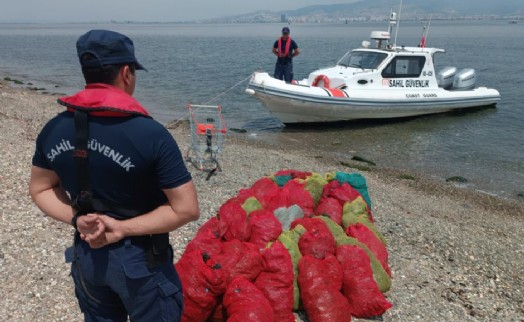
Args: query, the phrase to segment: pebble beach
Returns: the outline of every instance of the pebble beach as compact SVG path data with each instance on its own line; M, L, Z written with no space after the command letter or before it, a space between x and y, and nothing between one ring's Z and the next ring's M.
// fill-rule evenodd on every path
M231 133L227 138L220 159L221 171L206 180L207 174L188 164L198 191L201 213L200 220L171 233L170 238L177 260L200 225L213 216L224 202L260 178L284 169L316 172L323 174L336 171L359 172L366 177L376 225L388 240L389 264L393 273L393 286L386 296L394 306L381 317L386 321L524 321L524 243L521 235L524 230L524 201L501 198L461 187L452 182L442 182L412 175L401 170L359 166L358 162L339 159L295 146L270 146L254 139L245 133ZM35 138L45 122L63 109L55 102L59 95L13 86L10 82L0 81L0 295L0 321L83 321L74 293L73 283L69 275L69 265L65 263L63 252L72 242L73 227L47 219L32 202L27 190ZM169 128L185 155L190 143L187 122L176 123ZM306 321L307 317L297 313L297 321Z

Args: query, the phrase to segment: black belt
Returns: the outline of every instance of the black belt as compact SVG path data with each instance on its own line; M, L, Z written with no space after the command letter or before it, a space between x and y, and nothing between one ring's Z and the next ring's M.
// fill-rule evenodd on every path
M127 238L130 240L130 243L136 246L141 247L146 249L150 247L151 245L151 236L147 235L149 236L132 236Z
M162 234L157 234L142 236L133 236L129 237L131 244L142 248L146 251L148 264L148 267L151 268L155 267L165 262L169 257L169 250L171 247L169 243L169 233L164 233Z
M145 251L147 258L147 263L149 268L153 268L158 266L163 263L169 258L171 246L169 243L169 236L168 232L163 234L159 234L138 236L133 236L127 237L113 244L110 244L105 247L119 247L124 245L127 240L133 245L143 249ZM75 243L80 242L80 237L78 231L75 234Z

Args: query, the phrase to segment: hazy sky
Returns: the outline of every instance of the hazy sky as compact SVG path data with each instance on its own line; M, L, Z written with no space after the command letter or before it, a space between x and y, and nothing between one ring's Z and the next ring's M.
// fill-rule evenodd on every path
M289 0L285 1L279 0L0 0L0 22L87 22L117 20L152 21L177 21L207 18L216 18L224 16L248 13L259 10L270 10L275 11L291 9L296 9L310 5L321 4L351 3L357 0Z

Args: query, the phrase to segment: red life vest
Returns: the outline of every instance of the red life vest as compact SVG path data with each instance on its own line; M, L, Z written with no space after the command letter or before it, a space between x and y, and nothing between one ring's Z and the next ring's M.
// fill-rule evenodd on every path
M57 100L59 104L66 106L69 111L80 110L88 111L90 115L97 116L120 117L124 117L132 115L142 115L150 118L149 113L139 102L126 92L114 86L101 83L87 84L85 89L71 96L62 97Z
M291 44L291 37L288 37L287 41L285 45L285 49L283 53L282 48L282 42L283 38L281 36L278 41L278 57L288 57L290 52Z

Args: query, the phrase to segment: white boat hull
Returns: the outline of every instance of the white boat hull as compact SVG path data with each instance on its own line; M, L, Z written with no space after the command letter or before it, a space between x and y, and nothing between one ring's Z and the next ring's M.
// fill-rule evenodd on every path
M255 73L250 82L247 92L259 99L274 116L284 123L332 122L359 119L397 118L447 112L459 109L487 106L495 104L501 99L498 91L482 87L471 90L453 91L437 88L400 90L388 89L359 89L335 90L318 87L289 84L273 78L266 73Z

